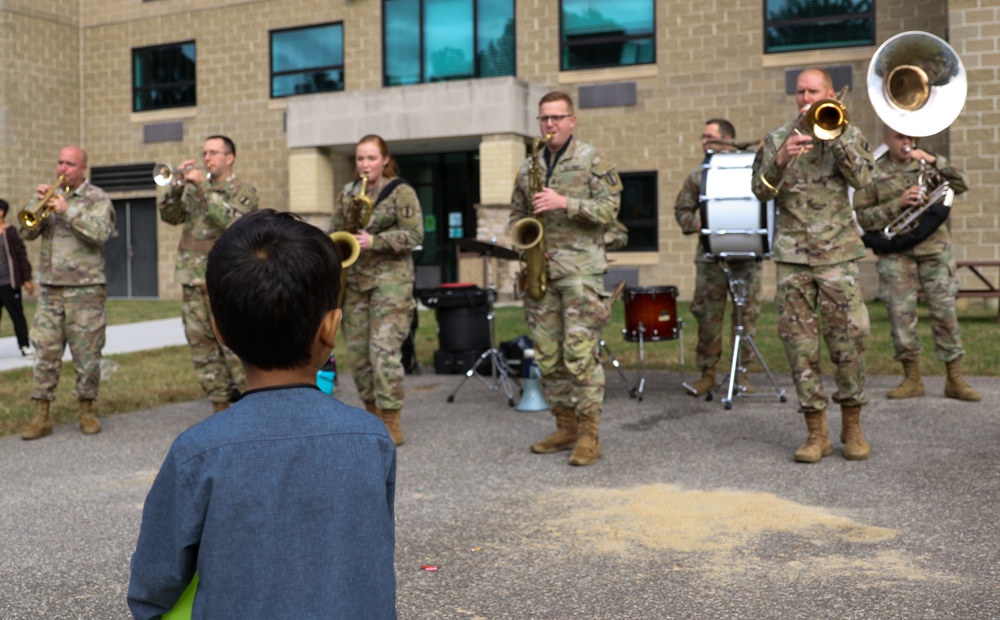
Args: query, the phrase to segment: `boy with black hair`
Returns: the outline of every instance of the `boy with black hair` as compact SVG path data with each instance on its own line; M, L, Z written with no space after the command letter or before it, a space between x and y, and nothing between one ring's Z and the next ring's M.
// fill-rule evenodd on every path
M344 405L315 386L316 370L329 358L342 312L337 307L341 267L333 242L320 230L291 214L266 209L243 216L224 233L209 254L206 279L216 334L237 354L246 369L248 389L240 401L184 432L174 441L147 498L136 550L132 558L128 603L135 619L155 618L171 609L197 570L199 577L192 618L395 618L394 531L395 449L383 424L365 411Z

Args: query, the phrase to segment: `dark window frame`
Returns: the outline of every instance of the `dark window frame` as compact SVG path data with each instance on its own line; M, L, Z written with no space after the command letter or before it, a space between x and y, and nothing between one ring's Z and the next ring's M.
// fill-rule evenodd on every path
M832 49L845 49L855 47L865 47L875 45L877 38L877 27L876 0L855 0L858 4L866 2L870 5L867 11L856 13L844 13L838 16L830 15L771 20L768 15L767 0L762 3L763 23L763 54L771 54ZM796 46L786 45L776 49L770 49L768 30L774 28L790 27L824 23L838 18L843 22L860 19L864 19L871 23L871 40L867 42L837 44L805 43Z
M280 99L296 95L296 93L281 95L275 95L275 78L291 75L339 70L341 74L341 88L317 92L339 92L345 89L346 76L343 62L339 65L326 65L275 72L274 67L274 35L306 30L312 30L339 25L341 32L341 56L343 60L345 47L345 36L343 20L329 22L270 30L268 39L269 45L268 55L269 63L269 99Z
M132 48L131 53L132 108L132 112L144 112L168 109L175 109L197 106L197 44L195 39L190 40ZM179 48L187 45L193 46L194 52L194 77L190 80L152 84L140 86L136 84L136 61L137 55L154 50L164 50L172 48ZM180 105L170 105L139 109L137 105L139 91L163 90L188 86L193 87L193 102Z
M389 87L408 86L412 85L434 83L436 80L428 80L428 75L425 59L425 35L424 28L425 0L415 0L418 4L418 17L416 26L419 32L418 41L418 56L420 68L418 81L412 84L389 84L386 69L386 60L389 54L387 47L388 39L386 35L387 17L386 4L393 0L382 0L382 87ZM473 66L472 75L443 81L452 81L464 79L482 79L481 57L479 53L479 28L480 0L470 0L473 4L472 28L473 48ZM517 0L510 0L514 25L512 48L514 56L512 77L517 75Z
M617 219L629 229L629 241L627 245L611 252L659 252L659 188L658 170L652 170L645 170L622 172L618 173L623 185L633 179L645 178L649 179L653 194L651 198L653 213L652 217L638 218L623 218L625 205L621 205ZM651 247L636 248L633 244L632 230L647 229L654 231ZM622 198L626 195L623 189Z
M611 36L607 35L598 35L567 42L564 36L564 19L563 0L559 0L559 71L579 71L615 67L629 67L656 64L657 32L656 0L648 0L652 6L652 19L651 30L649 34L624 35ZM618 62L574 68L568 68L564 66L564 60L566 56L564 52L565 48L591 46L597 44L622 43L651 39L653 46L652 60L648 62L641 62L626 64Z

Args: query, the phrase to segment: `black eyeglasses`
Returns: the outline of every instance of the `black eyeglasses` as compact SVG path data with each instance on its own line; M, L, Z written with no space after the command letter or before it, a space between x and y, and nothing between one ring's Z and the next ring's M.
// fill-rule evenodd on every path
M559 123L568 118L572 116L571 114L564 114L562 115L539 116L535 118L541 123L544 124L550 121L557 123Z

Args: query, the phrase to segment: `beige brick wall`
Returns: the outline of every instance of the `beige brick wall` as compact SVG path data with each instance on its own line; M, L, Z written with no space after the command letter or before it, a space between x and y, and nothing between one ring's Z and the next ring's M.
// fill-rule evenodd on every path
M55 183L58 153L62 146L82 143L80 129L79 86L80 47L79 8L75 0L66 1L5 2L0 13L0 140L0 195L11 204L7 222L17 223L16 214L34 196L37 185ZM40 242L26 242L30 261L37 262Z
M348 153L328 153L333 185L321 179L319 157L306 165L313 170L300 180L284 132L285 101L269 99L269 30L336 21L344 22L346 89L379 89L382 80L381 1L321 2L314 0L207 0L194 5L188 0L67 0L40 2L16 1L0 10L3 76L1 133L5 145L0 190L13 205L23 202L36 184L50 180L58 147L69 142L82 142L95 166L155 161L177 163L199 152L206 134L228 133L238 145L237 172L258 187L264 207L289 205L306 196L310 216L322 221L324 204L353 176ZM531 83L556 85L576 96L581 85L634 80L639 98L636 106L578 110L578 138L602 147L623 171L658 171L660 249L651 256L620 255L619 264L638 266L642 286L676 285L685 300L693 293L695 240L682 236L672 217L672 204L685 175L702 160L698 137L705 119L720 115L733 121L741 138L757 137L794 116L794 98L784 93L785 71L813 65L851 65L855 87L846 99L851 119L876 144L880 128L868 101L864 77L875 47L763 56L761 1L735 0L724 5L694 1L656 2L657 64L649 66L572 72L559 72L559 0L517 0L517 78ZM931 148L950 153L969 172L972 189L957 201L952 221L958 258L1000 258L1000 236L995 208L1000 192L996 175L1000 129L997 9L975 0L881 0L876 4L879 42L902 30L924 30L949 36L970 72L970 96L965 110L951 131L924 142ZM131 113L131 49L187 40L197 41L198 106L188 110ZM484 137L480 155L484 173L480 203L491 205L506 202L519 155L516 136ZM179 295L172 273L178 231L161 225L158 235L162 297ZM185 139L176 143L142 144L144 123L182 120ZM765 296L773 290L772 269L765 268Z
M973 260L1000 260L1000 219L997 207L1000 202L1000 180L997 172L1000 167L1000 80L997 69L1000 64L1000 8L985 3L963 0L950 3L949 21L952 40L969 74L969 94L964 112L952 128L952 158L967 171L970 190L964 199L957 200L951 216L957 258Z

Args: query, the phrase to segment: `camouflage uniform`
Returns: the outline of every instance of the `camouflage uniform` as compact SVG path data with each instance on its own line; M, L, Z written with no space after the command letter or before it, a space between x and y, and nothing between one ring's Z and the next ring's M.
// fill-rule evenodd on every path
M888 308L897 362L918 360L922 348L917 331L917 300L919 289L923 289L929 307L936 358L947 363L964 356L955 304L958 287L957 269L947 226L942 225L926 239L907 251L880 255L877 263L881 293ZM887 153L876 162L873 182L855 194L854 203L859 224L867 231L880 231L907 208L899 203L904 190L916 185L920 171L920 162L910 160L903 164L894 163ZM933 165L957 195L969 189L962 173L943 156L937 155Z
M702 369L715 366L721 357L723 320L729 288L728 279L718 261L707 256L700 244L695 252L696 274L696 284L691 310L699 322L697 353L697 365ZM685 235L697 234L702 230L700 197L703 169L699 167L690 173L678 194L675 205L675 217ZM734 276L744 278L753 269L748 298L743 315L745 333L751 337L755 335L756 320L760 312L761 268L753 261L733 261L728 264ZM742 353L742 366L746 366L755 359L751 347L745 347ZM735 336L735 322L732 326Z
M211 312L205 282L208 253L221 234L238 218L258 208L256 188L233 175L217 185L207 181L197 186L187 183L170 187L159 202L160 219L169 224L183 226L175 272L177 281L183 288L182 317L196 375L205 395L216 405L228 404L233 389L244 390L246 381L244 369L235 354L217 340L211 325Z
M872 177L873 164L867 139L855 126L849 125L840 137L829 141L813 140L813 149L785 169L785 180L776 198L768 185L776 186L780 173L773 161L777 150L795 125L791 123L771 131L766 137L754 161L753 193L762 200L775 199L777 208L775 237L772 254L777 270L777 291L778 331L783 342L796 387L800 410L804 412L825 410L829 401L823 390L819 364L820 310L823 316L823 337L836 368L835 379L838 390L832 397L844 407L863 406L867 401L864 389L864 348L869 329L869 319L858 279L858 260L864 256L865 249L855 226L847 193L848 185L858 189L868 184ZM762 162L770 162L764 170Z
M423 215L416 193L410 185L402 183L374 208L368 225L364 229L372 235L372 248L362 252L356 262L348 268L343 319L346 341L353 365L352 372L359 396L366 403L374 402L379 409L392 411L402 409L404 397L404 371L401 355L402 344L408 334L416 304L413 296L414 266L412 252L423 240ZM341 193L340 208L334 210L331 225L332 230L344 230L346 213L353 208L353 199L361 184L353 182L346 185ZM377 185L366 192L373 202L391 179L382 178Z
M69 345L76 374L75 397L82 401L93 401L98 398L101 354L105 341L106 317L106 281L104 245L115 231L116 215L111 200L104 191L86 181L64 197L70 207L61 215L53 211L34 230L20 229L20 235L30 241L41 235L42 243L37 268L40 293L32 330L32 342L36 346L32 400L53 401L60 374L64 349Z
M600 415L605 385L603 368L593 354L602 330L609 318L609 310L602 277L607 268L604 238L605 228L617 221L622 185L614 166L599 148L571 139L553 167L546 186L567 198L567 210L546 211L541 217L547 254L548 289L541 301L524 298L525 317L533 340L536 360L542 375L543 390L551 408L564 408L576 411L581 418ZM520 169L512 196L511 223L531 215L532 206L529 188L529 157ZM546 165L544 159L540 164L545 171Z

